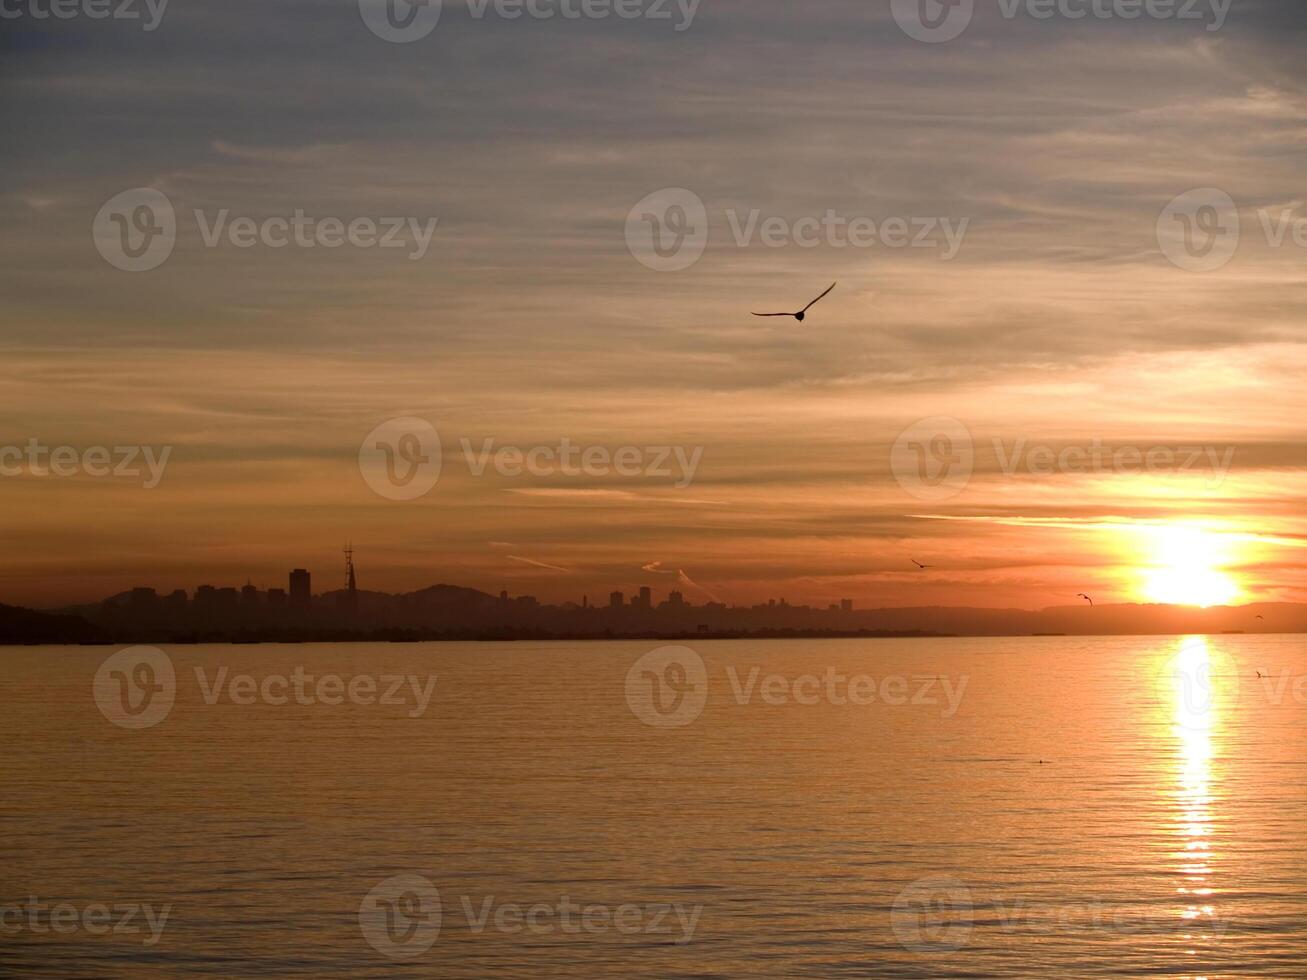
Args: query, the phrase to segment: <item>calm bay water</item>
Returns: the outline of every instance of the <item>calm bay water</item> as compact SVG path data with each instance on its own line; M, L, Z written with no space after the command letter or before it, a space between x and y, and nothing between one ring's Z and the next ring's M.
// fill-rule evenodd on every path
M751 977L1307 976L1307 638L1231 637L717 642L648 657L656 643L180 647L123 656L108 648L0 649L0 730L4 739L0 973L28 976Z

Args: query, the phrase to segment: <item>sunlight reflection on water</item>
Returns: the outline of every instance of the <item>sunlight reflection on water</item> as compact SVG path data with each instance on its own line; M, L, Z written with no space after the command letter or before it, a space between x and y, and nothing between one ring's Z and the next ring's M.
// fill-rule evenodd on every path
M650 724L631 702L630 675L654 643L177 647L166 651L176 669L176 705L149 730L116 728L96 706L93 680L111 649L0 649L0 734L4 739L0 907L36 896L50 902L169 902L175 907L161 942L18 929L4 935L5 969L26 976L170 977L212 975L483 978L575 974L617 978L735 977L1154 976L1182 979L1307 976L1307 862L1300 841L1307 804L1307 652L1298 636L699 642L705 698L673 728ZM208 703L194 673L289 674L299 665L313 674L436 674L431 711L415 717L408 706ZM562 899L612 908L703 907L690 943L672 933L540 932L476 926L483 908L559 904ZM360 902L397 875L438 888L442 921L410 961L387 959L360 929Z

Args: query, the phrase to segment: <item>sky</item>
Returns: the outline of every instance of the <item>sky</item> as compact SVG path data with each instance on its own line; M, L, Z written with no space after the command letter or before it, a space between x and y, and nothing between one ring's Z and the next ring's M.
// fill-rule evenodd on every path
M1131 0L978 0L958 37L917 40L907 1L626 0L637 16L511 17L512 5L448 0L425 36L387 41L377 0L135 0L136 17L47 19L48 0L4 0L0 28L3 188L0 193L0 602L45 607L90 601L136 586L283 585L290 567L311 568L319 591L343 584L342 546L354 544L361 588L400 592L442 582L563 601L646 585L704 600L1042 608L1081 601L1307 602L1303 322L1307 306L1307 8L1294 0L1195 1L1193 18L1129 17ZM138 231L167 252L151 269L131 267ZM838 281L803 323L750 313L794 311ZM138 221L170 207L176 239ZM71 447L57 473L28 450ZM537 0L536 12L581 11L579 0Z

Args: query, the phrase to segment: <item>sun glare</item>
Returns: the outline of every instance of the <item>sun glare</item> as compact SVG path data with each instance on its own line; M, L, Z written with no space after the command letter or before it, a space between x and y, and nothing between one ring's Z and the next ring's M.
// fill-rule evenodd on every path
M1149 542L1151 549L1144 572L1143 594L1151 602L1208 607L1228 604L1237 598L1241 591L1236 582L1224 569L1230 562L1230 545L1227 538L1201 528L1181 525L1148 527Z

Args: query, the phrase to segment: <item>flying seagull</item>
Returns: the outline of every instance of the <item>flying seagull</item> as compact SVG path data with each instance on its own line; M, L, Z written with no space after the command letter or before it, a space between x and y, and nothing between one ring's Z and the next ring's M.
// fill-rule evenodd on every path
M829 288L800 311L796 313L753 313L754 316L765 317L794 317L797 321L801 323L805 320L807 312L818 302L829 294L835 288L838 283L833 283Z
M1093 599L1088 595L1083 593L1078 595L1078 597L1086 600L1092 608L1095 604Z
M927 565L919 562L914 559L911 559L914 565L923 570L932 568L934 566Z

